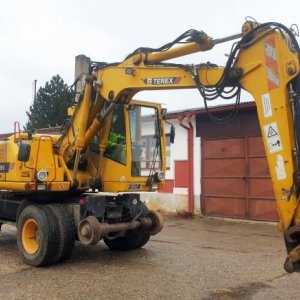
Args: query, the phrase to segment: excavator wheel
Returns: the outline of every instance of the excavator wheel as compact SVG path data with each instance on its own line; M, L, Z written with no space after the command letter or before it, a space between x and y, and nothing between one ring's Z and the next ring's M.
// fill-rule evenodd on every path
M58 226L55 220L55 217L51 209L45 205L37 205L33 204L24 208L19 217L17 225L17 244L22 260L27 264L35 267L49 265L55 262L57 257L58 241Z
M70 213L69 213L64 205L54 204L49 205L49 206L53 213L55 217L56 223L57 221L59 231L58 232L59 239L59 244L57 253L56 262L61 262L70 257L71 254L74 248L75 242L75 238L76 230L74 220Z
M285 271L289 273L293 273L295 270L295 266L297 265L293 262L292 258L288 257L287 257L284 263L284 267Z
M138 231L124 236L118 237L114 239L108 238L104 238L104 242L107 246L108 248L112 250L125 251L140 248L142 247L149 241L150 237L150 233L145 231Z

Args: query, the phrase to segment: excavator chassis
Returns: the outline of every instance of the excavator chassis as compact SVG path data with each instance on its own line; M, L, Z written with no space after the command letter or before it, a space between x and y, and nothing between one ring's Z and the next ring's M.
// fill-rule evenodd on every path
M12 193L8 199L0 199L0 223L17 223L17 243L20 254L24 262L33 266L43 266L61 262L70 257L77 237L85 245L96 245L102 238L109 249L124 250L129 250L143 247L148 241L151 235L159 233L163 227L163 220L160 214L149 210L140 200L139 194L95 193L89 193L78 196L73 195L72 200L66 195L65 202L55 202L46 197L44 203L40 201L34 201L27 199L22 201ZM6 206L11 213L9 218L4 219L3 216L8 216L4 210Z

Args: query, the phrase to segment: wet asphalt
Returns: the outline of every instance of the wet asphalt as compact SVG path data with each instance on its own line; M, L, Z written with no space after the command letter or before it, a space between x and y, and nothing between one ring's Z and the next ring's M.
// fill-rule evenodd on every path
M287 274L283 269L283 263L285 259L285 251L281 234L274 224L209 219L196 217L192 219L182 219L168 218L161 233L153 237L144 248L128 252L119 252L108 250L102 241L94 247L84 247L78 242L71 258L63 263L49 267L39 268L29 267L22 262L18 255L16 244L16 234L14 226L4 225L0 235L0 299L204 299L219 299L223 300L238 299L290 299L299 297L299 287L300 273Z

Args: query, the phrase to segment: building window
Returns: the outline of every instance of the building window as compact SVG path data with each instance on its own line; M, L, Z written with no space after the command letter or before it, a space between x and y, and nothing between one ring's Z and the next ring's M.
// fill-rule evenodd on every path
M153 139L153 135L145 135L141 137L142 141L142 154L145 159L145 160L142 164L142 170L148 170L151 168L151 164L153 159L153 152L155 148L155 140ZM166 169L170 169L170 136L168 133L166 136ZM160 164L156 165L157 168L161 168L161 163L160 161L156 162Z
M151 168L151 166L153 159L153 152L155 148L156 141L157 140L153 139L153 135L148 135L146 136L142 136L143 153L143 157L145 158L144 162L142 164L142 168L143 170L147 170ZM160 169L160 161L157 161L158 165L155 166Z

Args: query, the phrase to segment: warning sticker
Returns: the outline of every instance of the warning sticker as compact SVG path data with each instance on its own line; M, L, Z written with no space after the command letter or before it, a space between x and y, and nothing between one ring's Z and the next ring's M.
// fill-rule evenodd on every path
M282 146L280 135L278 129L277 123L275 122L269 124L264 126L264 132L265 136L269 151L269 153L275 153L280 151L283 149Z
M274 129L275 128L270 126L268 129L267 138L270 138L278 135L277 131Z
M268 93L261 95L262 105L263 109L264 117L267 118L271 117L273 115L272 112L272 108L271 104L270 97L269 93Z
M286 179L286 173L284 163L283 156L279 154L277 154L276 159L275 172L276 170L277 179L280 180Z

